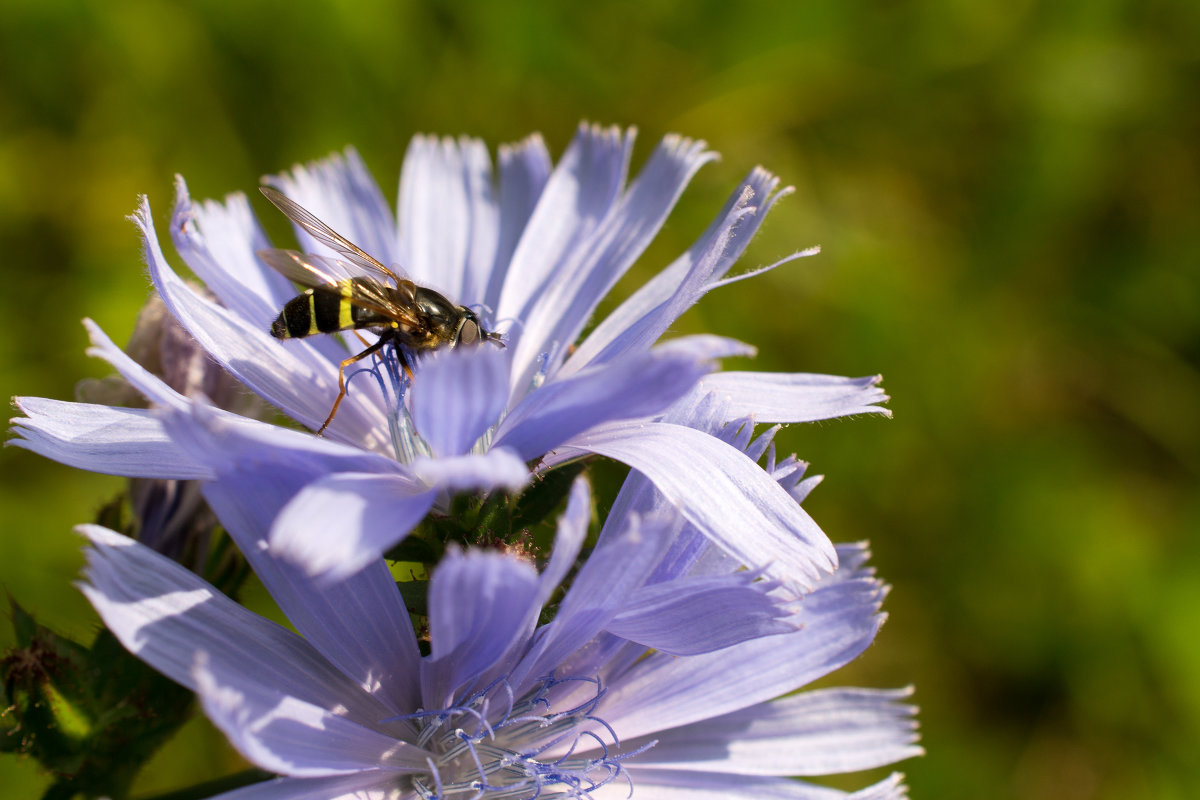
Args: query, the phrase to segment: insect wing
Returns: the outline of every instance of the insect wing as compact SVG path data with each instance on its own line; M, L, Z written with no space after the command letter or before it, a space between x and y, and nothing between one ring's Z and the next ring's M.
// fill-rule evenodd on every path
M290 219L321 243L344 256L363 269L368 276L378 280L400 281L399 277L377 260L365 252L287 196L270 186L260 186L260 192Z
M290 280L310 288L336 284L355 277L362 277L361 271L340 260L292 250L278 249L265 249L257 252L260 258L278 272Z
M369 275L364 276L361 266L336 259L291 250L265 249L257 253L263 261L287 278L309 288L341 285L350 280L354 280L354 291L346 296L352 304L375 312L400 322L416 323L416 319L411 309L415 288L411 281L399 279L397 288L392 292Z

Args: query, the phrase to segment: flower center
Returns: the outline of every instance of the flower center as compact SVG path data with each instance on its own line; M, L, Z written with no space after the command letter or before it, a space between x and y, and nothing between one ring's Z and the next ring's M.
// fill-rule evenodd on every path
M417 722L420 730L416 743L437 755L429 760L429 772L411 779L417 796L429 800L555 800L559 798L589 798L593 790L616 779L629 779L620 762L634 753L614 754L618 740L610 727L592 713L604 693L597 678L555 678L551 676L542 680L529 694L515 702L509 685L502 679L453 707L434 712L418 712L407 717ZM550 695L576 697L586 683L584 699L559 712L551 708ZM578 749L592 750L588 755L574 755Z

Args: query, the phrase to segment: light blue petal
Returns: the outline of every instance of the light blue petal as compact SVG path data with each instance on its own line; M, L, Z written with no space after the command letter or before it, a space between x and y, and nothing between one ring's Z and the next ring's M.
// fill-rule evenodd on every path
M609 521L600 532L600 541L616 532L616 523L629 514L669 514L675 518L671 547L656 568L651 582L656 583L672 580L683 576L724 575L743 567L744 563L715 547L712 539L695 525L687 521L644 474L633 469L627 477L610 510ZM711 419L722 414L711 396L706 395L695 406L680 412L682 401L672 406L662 421L690 425L739 450L747 446L751 432L749 427L721 426Z
M878 611L885 589L878 581L868 578L844 578L839 574L805 596L800 611L787 621L802 628L796 632L750 640L725 650L686 658L653 655L637 663L625 676L609 678L609 695L601 713L610 723L618 724L624 738L646 736L741 709L787 694L848 663L870 644L884 618Z
M150 410L119 408L30 397L17 397L14 401L19 411L26 416L12 419L14 437L9 443L35 452L43 456L79 469L122 476L179 479L204 479L214 476L210 469L188 456L166 433L161 422Z
M404 473L404 468L392 459L327 439L197 404L180 410L164 409L158 412L170 437L188 454L188 458L202 464L221 477L234 472L260 474L284 491L294 492L312 480L332 472L367 472L387 474Z
M479 676L478 683L486 685L497 679L505 679L517 695L527 688L522 682L526 674L524 668L513 670L518 660L524 659L524 667L530 667L531 661L526 659L528 638L534 632L543 607L574 565L587 534L591 515L590 491L587 479L581 475L575 479L569 493L567 506L558 523L551 557L540 575L536 594L530 598L522 624L515 626L514 630L520 631L521 635L512 637L510 648ZM533 678L541 678L543 674L535 674Z
M867 566L871 553L867 542L856 542L854 543L839 543L836 547L839 559L839 575L850 576L858 578L875 576L875 568Z
M417 457L408 468L427 486L451 492L503 490L513 492L520 490L529 482L531 475L524 462L516 453L507 448L494 448L482 454L440 458Z
M909 800L908 786L904 784L904 775L900 773L892 773L887 777L865 788L852 793L847 796L847 800Z
M540 135L535 134L516 144L500 146L498 155L499 171L499 233L494 262L482 302L491 311L497 310L501 291L508 273L513 253L548 180L552 166L548 151Z
M729 647L747 640L794 631L796 626L783 619L788 613L765 589L770 585L756 586L748 578L749 572L701 578L683 578L641 587L631 593L625 607L605 626L607 632L671 655L682 656L696 655Z
M891 411L877 405L889 399L879 386L880 376L859 378L797 373L723 372L706 376L696 388L697 393L708 392L719 395L725 403L729 421L743 417L752 417L758 423L794 423L815 421L862 413L877 413L891 417Z
M76 529L90 539L93 546L84 551L88 562L80 588L112 632L127 649L170 678L191 689L197 688L191 672L198 653L205 652L210 663L305 701L327 708L344 707L355 715L370 719L386 719L388 710L330 664L306 640L233 602L187 569L139 543L101 527L89 524Z
M383 768L397 775L425 771L429 754L421 748L367 727L349 715L341 716L341 709L322 707L287 695L266 683L247 681L241 671L217 665L202 654L193 669L196 691L206 715L227 737L232 745L251 762L266 770L293 777L327 777Z
M656 745L637 759L640 765L748 775L813 776L851 772L879 767L922 754L916 743L915 707L898 702L912 695L910 690L827 689L797 694L653 735ZM637 741L625 740L625 746L636 749Z
M197 205L192 202L182 177L176 176L176 200L170 227L172 242L189 267L224 306L257 330L266 331L287 302L296 296L300 290L282 275L261 260L257 253L273 246L259 225L245 195L237 193L228 196L223 204L208 199ZM337 364L347 356L346 350L334 337L318 336L305 340L305 351L319 353L325 360ZM272 206L270 213L277 213Z
M643 520L635 514L625 519L620 534L599 545L584 562L566 594L553 620L540 630L535 645L512 672L511 679L515 690L521 691L529 680L537 680L557 669L565 669L570 674L594 674L600 663L589 660L600 655L584 647L601 633L632 592L645 581L669 541L666 536L667 529L662 520ZM570 660L572 655L578 655L584 661Z
M570 441L559 453L593 452L625 463L644 474L671 505L722 550L786 586L808 589L837 563L833 546L813 521L775 481L741 451L705 433L672 423L650 422L632 426L609 424L592 430Z
M777 191L779 180L764 169L756 168L733 194L702 236L686 253L636 291L602 321L580 345L564 367L570 373L589 363L611 360L625 353L647 348L672 325L679 315L698 300L708 289L713 280L725 274L742 254L773 204L791 190Z
M685 355L698 360L714 360L735 357L752 357L758 353L754 346L732 338L706 334L697 334L677 338L666 341L653 348L652 352L661 355Z
M420 284L436 288L457 303L468 304L482 302L495 254L498 236L499 216L493 183L490 159L485 144L481 140L464 137L457 140L416 135L410 142L401 173L398 211L401 263L411 278Z
M204 496L277 603L299 631L331 661L363 686L382 686L382 699L399 712L415 707L418 651L409 617L386 565L380 560L358 573L353 580L332 583L312 579L303 569L270 555L266 538L279 512L306 484L330 474L351 473L399 474L401 468L393 461L326 440L248 420L236 424L200 409L195 413L164 416L171 435L192 457L216 471L216 477L204 486Z
M541 576L538 605L545 604L559 584L564 580L579 554L587 533L591 515L591 498L590 485L582 474L572 484L565 511L558 520L552 554Z
M847 800L908 800L909 795L906 787L903 783L903 775L899 773L895 773L871 786L855 792L849 796Z
M585 431L614 419L634 419L651 415L661 411L687 392L711 367L708 363L696 360L690 353L664 351L633 357L585 371L564 380L549 383L529 395L505 418L497 432L495 445L513 447L527 460L534 459Z
M279 499L268 495L274 489L268 480L257 480L252 471L240 481L229 480L205 485L205 498L238 544L261 581L292 624L323 656L362 686L369 687L395 714L413 710L419 701L417 680L420 655L409 616L386 564L380 559L367 565L348 580L333 583L311 577L302 568L269 555L265 538L274 514L265 512L255 498L263 495L272 508L278 508Z
M434 709L448 707L456 696L485 688L479 680L504 655L530 635L532 625L527 612L536 603L539 587L538 573L530 563L500 553L484 551L450 551L440 562L430 581L428 600L431 655L422 665L421 679L423 707Z
M176 409L185 409L191 406L193 402L172 388L160 378L154 375L114 344L98 325L90 319L86 318L82 322L88 334L91 344L87 351L88 355L103 359L115 368L124 380L143 395L153 404Z
M782 429L782 425L776 424L761 432L741 448L754 462L760 462L765 454L770 450L771 456L770 463L763 468L774 477L779 480L773 469L774 461L774 453L773 444L775 435ZM752 436L754 432L752 419L746 419L744 426L747 430L748 435ZM797 469L802 473L807 464L799 464Z
M295 564L312 576L332 582L343 580L382 557L383 552L404 539L432 507L436 494L410 476L351 473L339 473L319 479L307 485L282 508L272 527L269 542L271 554Z
M497 422L506 405L508 394L508 360L505 351L485 343L480 346L460 348L437 353L421 362L419 380L414 381L410 390L412 415L416 429L436 456L455 456L467 453L484 432Z
M552 376L566 355L566 347L576 340L600 301L646 248L661 227L687 183L701 166L716 157L703 143L670 134L662 140L634 182L576 251L565 260L553 276L531 300L522 316L524 326L515 345L513 357L514 387L520 387L533 377L543 353L549 353L548 370Z
M590 237L600 221L606 217L617 201L624 183L632 148L633 132L622 134L620 129L581 124L575 136L548 179L513 253L496 311L498 318L525 319L526 309L570 260L574 250ZM546 330L532 333L539 342L545 340Z
M290 172L264 177L263 182L276 188L367 253L387 266L398 260L399 251L396 247L396 224L388 203L354 147L347 147L342 154L334 154L325 159L294 166ZM303 251L328 255L334 254L296 226L297 238Z

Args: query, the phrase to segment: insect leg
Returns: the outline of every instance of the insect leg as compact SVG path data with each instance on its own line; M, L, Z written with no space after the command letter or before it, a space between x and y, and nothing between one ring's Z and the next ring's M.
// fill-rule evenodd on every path
M378 338L376 342L359 353L340 362L338 375L339 393L327 418L317 432L317 436L321 437L334 418L341 402L346 395L345 374L346 367L363 359L375 353L393 339L386 332ZM404 361L406 370L408 365Z

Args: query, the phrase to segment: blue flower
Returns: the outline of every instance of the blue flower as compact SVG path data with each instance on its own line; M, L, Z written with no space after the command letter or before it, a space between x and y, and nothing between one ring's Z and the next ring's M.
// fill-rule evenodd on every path
M418 363L411 387L388 356L350 378L350 391L324 439L239 417L174 392L131 362L92 324L93 349L157 406L146 411L20 397L17 444L81 468L130 476L202 479L210 502L243 547L265 547L316 575L340 579L378 558L432 510L445 510L455 492L521 489L535 475L571 458L598 453L639 469L709 540L796 589L810 587L837 564L833 546L810 518L748 458L718 438L670 420L671 408L716 393L729 421L748 416L766 424L806 421L864 412L885 413L877 378L853 379L819 375L711 372L714 359L753 351L745 344L715 336L689 336L655 344L676 319L707 291L746 276L726 277L774 202L786 193L771 174L755 168L697 242L577 342L596 306L648 245L694 172L714 156L699 142L668 135L629 186L625 185L633 133L583 126L555 167L538 136L500 150L497 178L481 141L416 138L410 147L401 179L398 223L354 151L267 180L381 262L397 262L411 278L479 311L508 344L443 351ZM180 280L161 251L146 200L133 217L143 233L150 276L170 311L213 358L254 392L312 430L321 425L338 390L338 365L348 353L330 336L278 341L269 334L271 321L297 289L256 255L269 245L243 195L193 205L181 180L169 229L175 248L216 299ZM304 250L322 247L299 231Z
M245 610L184 569L129 539L92 525L81 529L92 541L84 591L113 633L140 658L197 693L207 714L249 761L282 777L223 795L228 800L373 797L432 798L830 798L847 795L792 778L875 768L919 753L907 690L830 689L789 694L857 657L872 640L883 618L877 611L885 589L866 566L863 546L839 546L840 566L797 603L773 582L756 579L710 545L643 481L625 499L626 513L610 515L598 543L559 601L556 593L581 551L590 509L586 482L578 480L559 523L554 549L540 570L527 560L493 551L450 551L429 581L429 650L424 655L392 578L381 561L334 585L296 571L287 613L299 636ZM895 774L852 798L902 798L906 792ZM794 493L803 495L802 467L768 464ZM753 454L766 448L770 435L744 444ZM555 612L550 622L537 624L548 604Z

